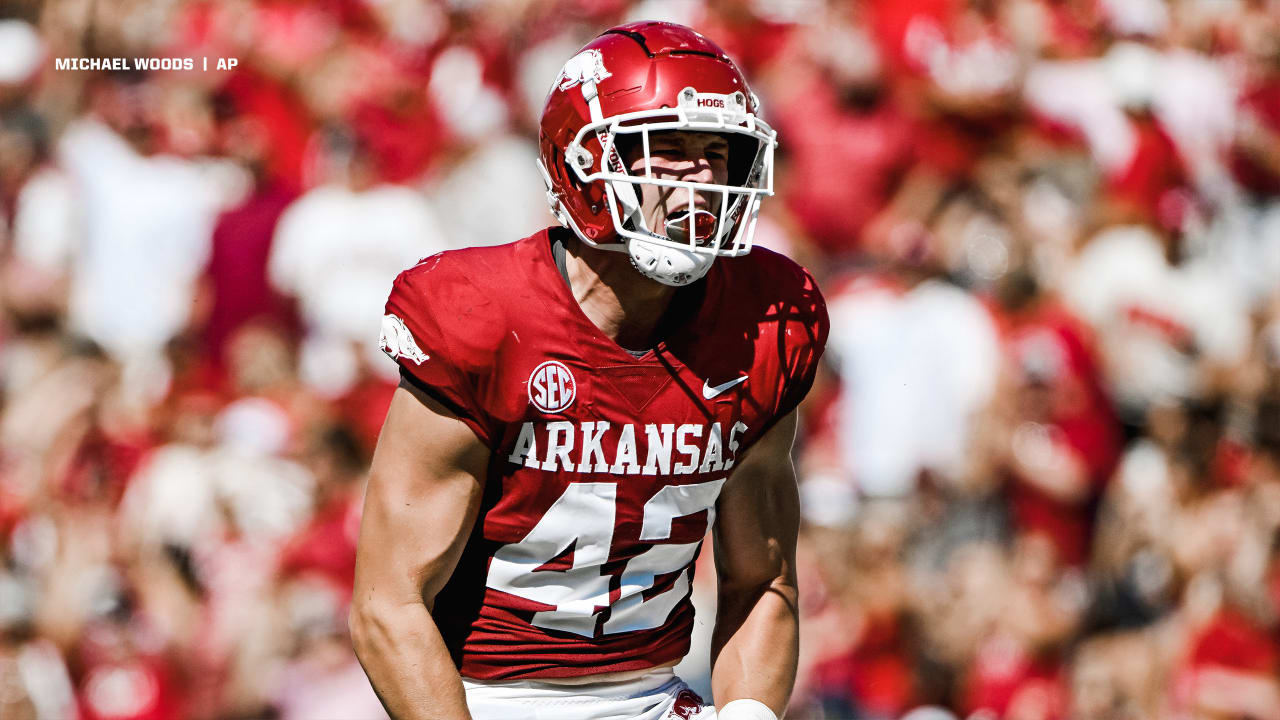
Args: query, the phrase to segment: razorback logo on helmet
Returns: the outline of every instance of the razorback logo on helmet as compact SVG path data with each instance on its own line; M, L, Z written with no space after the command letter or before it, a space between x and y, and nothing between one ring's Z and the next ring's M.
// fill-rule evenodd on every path
M380 345L382 350L394 360L403 358L411 361L418 365L429 360L429 356L419 348L411 333L401 319L393 314L384 315L381 328Z
M559 90L566 91L588 80L598 83L602 80L612 76L604 65L602 53L596 49L590 49L582 52L570 59L564 66L556 82Z

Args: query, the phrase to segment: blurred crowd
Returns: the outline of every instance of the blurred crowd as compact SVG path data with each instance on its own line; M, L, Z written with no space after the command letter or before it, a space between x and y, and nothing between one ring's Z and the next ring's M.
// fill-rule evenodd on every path
M57 0L0 0L0 718L105 720L381 717L381 710L351 652L345 625L363 480L397 371L375 348L383 301L397 271L440 249L514 241L550 223L534 161L538 112L561 63L602 28L633 18L671 19L701 29L740 62L780 135L777 197L765 203L757 241L802 261L821 280L833 321L826 366L803 410L797 458L801 479L802 668L790 718L1034 720L1280 719L1280 5L1274 0L432 0ZM193 71L55 71L56 57L197 57ZM707 596L712 567L704 557L695 596Z

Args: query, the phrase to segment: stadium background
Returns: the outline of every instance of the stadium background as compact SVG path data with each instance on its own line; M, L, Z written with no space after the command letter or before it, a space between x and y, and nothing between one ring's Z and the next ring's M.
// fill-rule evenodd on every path
M805 515L801 544L803 662L790 718L842 718L953 717L1026 719L1280 718L1280 9L1275 0L718 0L431 2L404 0L161 0L13 2L0 2L0 518L0 718L354 718L380 715L344 631L363 474L394 382L394 366L374 348L382 303L396 271L442 248L512 241L548 223L532 144L541 102L562 61L602 28L629 18L674 19L700 28L742 64L781 135L777 197L765 204L759 241L803 261L822 281L834 321L825 370L805 406L797 453ZM237 57L233 71L55 72L53 57ZM705 552L695 596L704 608L715 592ZM684 668L694 685L707 686L705 661Z

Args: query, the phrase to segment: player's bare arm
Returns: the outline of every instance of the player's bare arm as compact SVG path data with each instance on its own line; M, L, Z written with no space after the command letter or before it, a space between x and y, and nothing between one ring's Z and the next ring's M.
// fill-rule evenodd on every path
M767 432L731 476L720 497L714 532L714 549L718 580L719 608L712 641L713 691L717 704L722 709L731 702L746 699L763 703L781 718L794 685L798 658L798 615L795 558L799 519L799 506L795 473L790 453L797 426L794 410Z
M489 452L466 425L436 401L404 384L396 390L374 455L361 526L350 627L357 656L389 714L398 720L412 718L453 719L469 718L459 674L429 613L435 596L453 571L477 515Z

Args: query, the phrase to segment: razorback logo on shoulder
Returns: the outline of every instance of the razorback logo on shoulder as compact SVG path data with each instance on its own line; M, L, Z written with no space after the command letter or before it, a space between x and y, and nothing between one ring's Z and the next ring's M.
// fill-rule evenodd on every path
M598 49L588 49L571 58L564 66L556 82L558 89L562 91L566 91L588 80L598 83L602 80L611 76L604 64L602 55Z
M408 328L400 318L393 314L386 314L383 319L381 329L380 346L383 351L394 360L404 359L409 360L419 365L429 360L429 356L420 349Z

